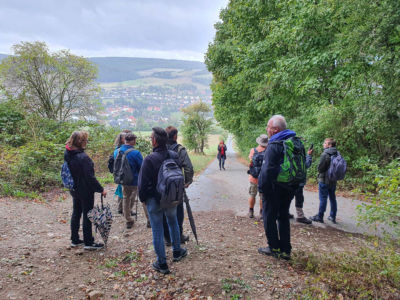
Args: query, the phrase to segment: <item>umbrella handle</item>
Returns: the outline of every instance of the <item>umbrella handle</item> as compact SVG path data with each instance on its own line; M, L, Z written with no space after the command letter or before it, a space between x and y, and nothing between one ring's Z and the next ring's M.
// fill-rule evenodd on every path
M104 211L103 198L103 194L101 194L101 206Z

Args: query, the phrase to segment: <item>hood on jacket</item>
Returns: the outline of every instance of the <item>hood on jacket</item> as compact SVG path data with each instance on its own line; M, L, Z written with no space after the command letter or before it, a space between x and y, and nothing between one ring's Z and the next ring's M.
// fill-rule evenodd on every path
M285 140L291 137L296 136L296 133L294 131L287 129L273 135L269 140L269 142Z
M338 151L337 151L336 147L331 147L324 149L324 152L330 155L336 155Z

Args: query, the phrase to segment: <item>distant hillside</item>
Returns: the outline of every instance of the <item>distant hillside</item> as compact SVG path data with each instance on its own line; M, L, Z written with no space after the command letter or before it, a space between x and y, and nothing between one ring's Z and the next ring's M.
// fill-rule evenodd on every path
M196 70L204 74L208 73L204 64L201 62L178 60L173 60L149 58L112 57L97 57L93 58L89 58L89 60L98 65L99 69L98 82L118 82L138 79L140 78L147 77L143 71L150 70L159 69L158 74L151 74L155 77L162 78L172 78L170 72L178 70L183 71L187 71Z
M88 59L97 65L99 70L97 81L100 83L113 83L140 80L146 78L146 83L149 83L149 78L154 79L154 84L158 84L156 79L174 80L185 77L184 82L187 83L188 79L196 85L200 84L201 85L208 86L211 81L211 75L206 68L205 64L201 62L180 60L174 60L150 58L113 57L93 57ZM0 54L0 61L9 55Z

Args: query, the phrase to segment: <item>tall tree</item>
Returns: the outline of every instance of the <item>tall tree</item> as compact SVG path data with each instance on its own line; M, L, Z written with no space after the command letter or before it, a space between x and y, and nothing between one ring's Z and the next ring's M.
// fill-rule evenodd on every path
M185 145L189 150L193 150L196 152L204 153L204 148L206 147L208 139L208 135L211 131L212 121L211 110L210 106L205 103L201 101L189 106L181 110L184 112L182 129L183 137L183 141Z
M98 103L95 99L99 92L99 88L95 81L97 74L97 67L84 58L72 54L67 50L62 50L54 53L50 53L47 46L44 42L22 42L13 46L14 54L1 61L0 68L0 87L3 88L8 96L13 99L19 99L29 112L36 113L43 117L56 120L63 121L69 118L73 113L84 117L91 115L96 111Z

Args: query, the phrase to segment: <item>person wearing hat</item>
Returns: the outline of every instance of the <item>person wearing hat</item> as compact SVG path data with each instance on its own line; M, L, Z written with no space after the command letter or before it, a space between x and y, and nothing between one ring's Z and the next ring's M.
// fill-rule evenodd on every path
M143 158L139 150L134 149L136 142L136 135L132 133L127 133L125 136L125 144L120 147L119 152L123 153L127 152L126 157L132 170L133 178L132 182L128 185L123 185L123 214L126 220L126 228L129 229L133 227L134 221L131 215L131 210L136 200L137 196L138 188L137 189L138 181L138 175L142 165Z
M258 190L258 176L260 172L266 148L268 144L268 136L265 134L261 134L256 140L258 146L251 149L249 154L250 164L248 173L249 175L249 180L250 184L249 191L250 196L248 201L249 203L249 210L248 214L249 218L254 218L254 208L257 194ZM262 217L262 193L259 194L260 200L260 220Z

